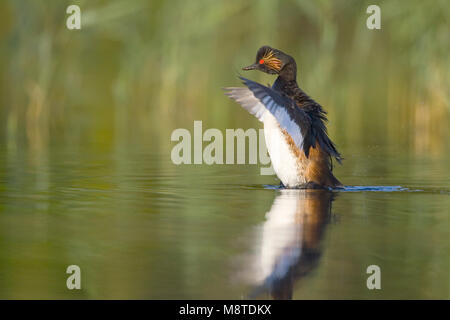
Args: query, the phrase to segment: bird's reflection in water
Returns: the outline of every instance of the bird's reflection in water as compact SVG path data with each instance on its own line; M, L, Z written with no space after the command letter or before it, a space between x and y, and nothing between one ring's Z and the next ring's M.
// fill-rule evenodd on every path
M251 284L253 289L248 298L255 298L269 292L273 299L292 299L294 285L296 281L307 275L318 266L322 251L321 243L327 223L331 216L331 205L333 198L333 193L325 190L281 190L280 194L276 197L270 210L266 215L266 220L257 232L254 252L245 258L245 271L242 275L244 281Z

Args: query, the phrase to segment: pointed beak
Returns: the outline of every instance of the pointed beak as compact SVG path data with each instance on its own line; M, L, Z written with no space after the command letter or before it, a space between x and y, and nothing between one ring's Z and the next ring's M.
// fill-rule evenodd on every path
M253 70L258 68L258 64L255 63L246 67L242 68L244 70Z

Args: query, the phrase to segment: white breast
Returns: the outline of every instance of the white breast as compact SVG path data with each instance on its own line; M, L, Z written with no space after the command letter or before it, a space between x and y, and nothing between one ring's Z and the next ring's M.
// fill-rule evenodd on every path
M301 170L299 162L287 141L277 121L273 115L268 112L267 111L263 118L264 126L264 131L267 148L270 156L273 168L278 177L286 187L294 187L306 183L305 176L301 174Z

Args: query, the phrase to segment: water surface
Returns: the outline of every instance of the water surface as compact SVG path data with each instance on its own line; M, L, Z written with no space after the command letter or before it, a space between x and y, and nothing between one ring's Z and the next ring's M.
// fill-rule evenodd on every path
M342 181L361 186L333 192L324 191L282 190L266 187L279 183L274 176L260 176L258 166L250 165L174 166L167 154L154 154L146 145L131 148L125 153L80 148L74 153L71 146L49 149L44 155L12 149L2 153L0 170L0 298L88 298L191 299L292 298L296 299L335 298L449 298L449 211L450 203L448 159L424 158L418 161L405 156L387 155L380 164L379 158L369 152L363 156L354 156L335 170ZM72 264L79 265L82 271L82 291L66 290L66 267ZM382 289L370 291L366 286L366 268L370 265L379 265L382 273ZM392 170L395 174L385 175L384 170Z

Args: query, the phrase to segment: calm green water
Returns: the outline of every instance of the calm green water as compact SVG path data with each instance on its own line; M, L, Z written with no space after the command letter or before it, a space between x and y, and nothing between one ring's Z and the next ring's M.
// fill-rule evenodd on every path
M256 291L259 298L284 297L291 292L294 299L337 298L450 298L448 271L450 267L449 238L450 178L448 174L449 158L413 158L368 146L366 151L349 157L344 166L336 168L338 177L347 184L370 186L400 186L407 189L388 192L362 191L328 193L315 191L282 191L263 186L279 183L274 177L258 175L258 166L245 165L213 166L174 166L167 154L154 153L149 145L129 147L125 153L108 153L93 145L84 149L71 146L51 146L44 156L16 149L3 150L0 162L0 289L0 298L86 298L199 299L246 298ZM273 265L282 260L295 269L276 292L258 291L262 279L271 273ZM79 265L82 271L82 291L69 291L66 287L66 267L72 264ZM382 289L370 291L366 287L366 267L373 264L380 266Z

